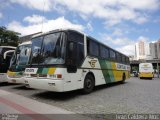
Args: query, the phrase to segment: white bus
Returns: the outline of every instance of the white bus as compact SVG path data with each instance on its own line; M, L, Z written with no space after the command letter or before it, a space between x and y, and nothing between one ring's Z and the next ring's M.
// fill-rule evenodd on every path
M7 75L6 74L9 67L10 61L11 58L16 48L17 47L7 46L0 46L0 82L7 82Z
M152 79L154 76L154 71L152 63L140 63L139 66L139 76L140 80L142 78L148 78Z
M25 42L24 42L18 45L18 47L17 47L13 56L11 60L9 69L7 73L7 76L8 80L6 80L10 83L21 83L23 84L24 82L23 75L26 65L27 64L28 64L30 54L31 50L31 41L27 41Z
M50 32L33 37L32 41L31 54L29 63L28 68L25 69L25 85L31 88L43 89L49 91L54 91L61 92L74 90L78 89L82 89L86 93L90 93L95 86L119 81L123 82L130 77L130 73L129 58L125 55L111 48L89 36L86 36L85 34L78 32L74 30L56 30Z

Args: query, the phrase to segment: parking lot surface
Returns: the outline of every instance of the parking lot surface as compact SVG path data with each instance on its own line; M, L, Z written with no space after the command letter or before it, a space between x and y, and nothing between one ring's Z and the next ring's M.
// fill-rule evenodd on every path
M134 77L132 77L123 84L117 83L106 85L96 87L94 91L91 94L83 95L80 90L76 91L62 93L50 92L42 90L29 89L22 85L4 84L0 84L0 89L3 90L18 94L28 98L36 100L40 102L59 107L69 111L71 111L75 113L86 114L101 114L120 113L118 114L124 113L131 114L136 113L140 114L141 113L160 113L160 93L159 95L160 87L160 79L156 78L152 80L141 79Z

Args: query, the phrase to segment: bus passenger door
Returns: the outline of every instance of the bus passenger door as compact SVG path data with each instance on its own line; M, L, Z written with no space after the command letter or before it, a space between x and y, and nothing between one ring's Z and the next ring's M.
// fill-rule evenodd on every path
M81 88L83 80L82 82L82 69L80 69L81 67L81 65L84 59L84 45L78 42L69 42L68 49L68 56L67 63L68 61L67 65L68 63L67 71L70 77L72 83L74 84L76 90L76 88Z

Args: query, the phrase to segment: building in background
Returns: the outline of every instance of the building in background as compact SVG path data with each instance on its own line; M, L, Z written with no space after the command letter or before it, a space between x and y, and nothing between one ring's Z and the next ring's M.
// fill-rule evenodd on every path
M156 45L157 49L156 53L157 51L157 59L160 59L160 40L159 40L155 43Z
M147 60L160 59L160 40L156 41L158 42L153 43L149 43L145 41L142 40L140 41L137 43L136 42L135 49L135 59L138 60Z
M137 43L136 42L135 49L135 56L137 60L141 59L145 59L146 55L145 57L146 51L145 53L146 48L145 50L146 42L142 40L140 41Z
M150 43L150 52L153 60L154 59L160 59L160 40L158 40L158 41L154 43Z

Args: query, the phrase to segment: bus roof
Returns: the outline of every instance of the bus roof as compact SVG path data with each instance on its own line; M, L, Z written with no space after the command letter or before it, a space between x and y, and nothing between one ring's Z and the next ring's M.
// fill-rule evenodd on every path
M69 31L73 31L81 34L86 36L87 37L91 38L93 41L98 42L98 43L103 45L117 52L118 53L119 53L127 57L128 57L128 56L114 49L107 45L92 37L80 31L79 31L72 29L56 29L45 33L41 33L33 36L32 39L34 38L48 34L56 32Z
M0 48L9 48L16 49L16 47L10 46L0 46Z
M32 44L32 42L30 41L25 41L27 42L23 42L20 44L18 46L30 44Z
M56 32L69 31L73 31L77 32L81 34L84 34L85 36L85 33L72 29L54 29L56 30L52 30L47 32L34 35L31 37L33 38L41 36L52 33Z
M146 65L152 65L152 63L140 63L139 65L141 66Z

